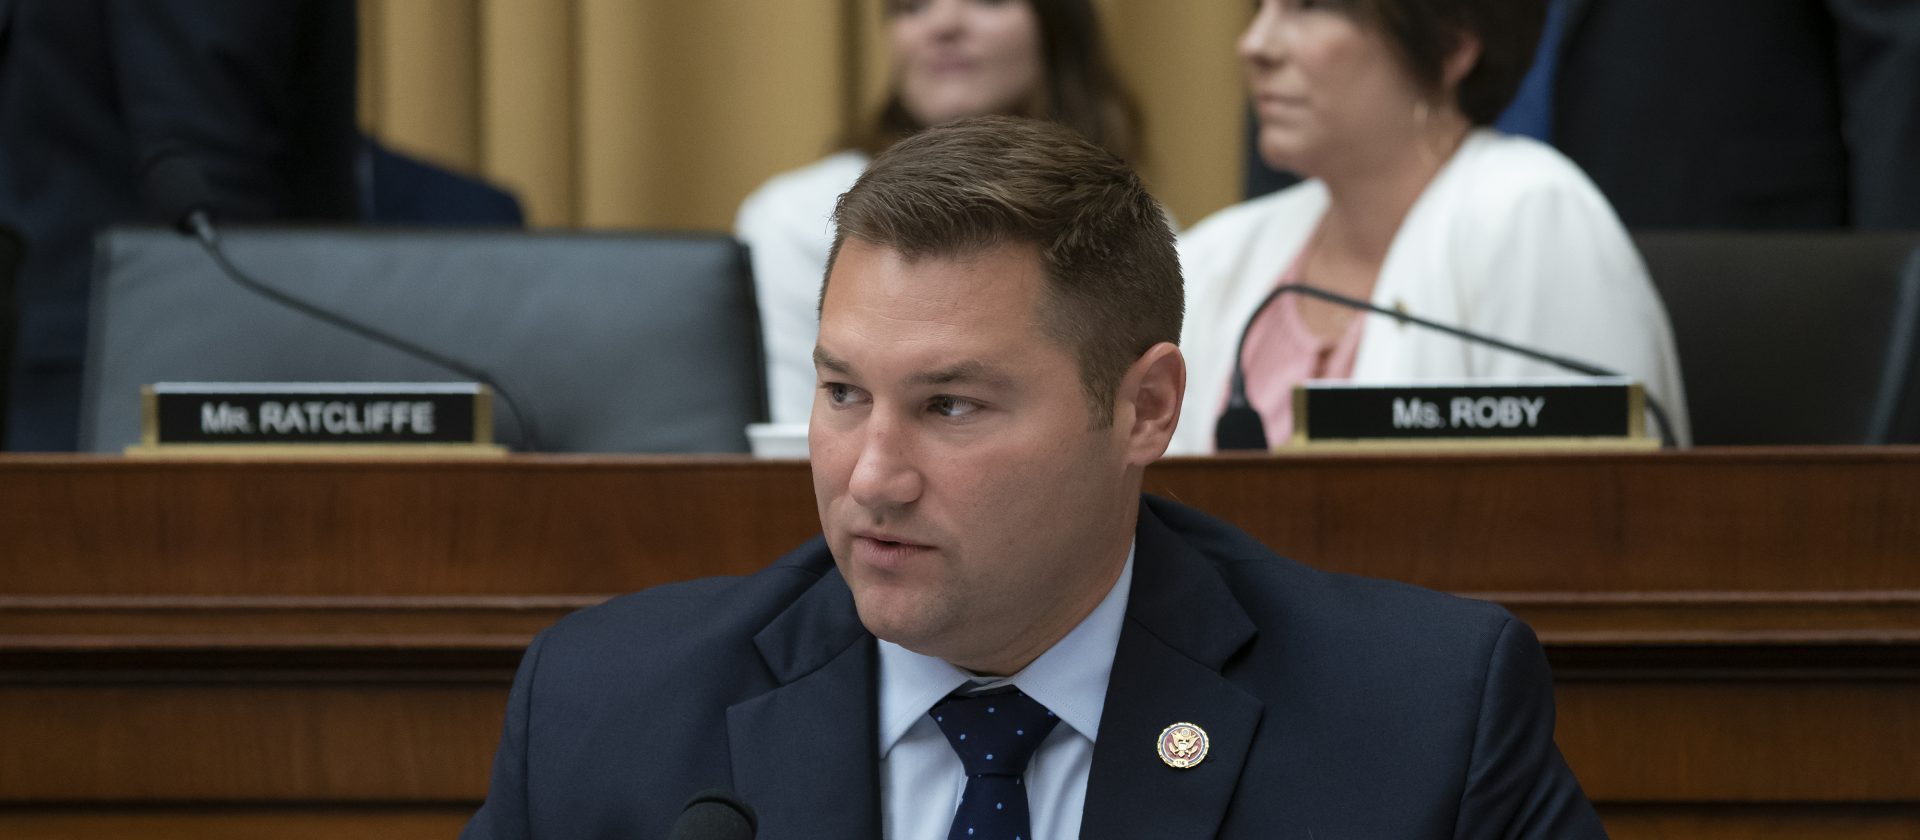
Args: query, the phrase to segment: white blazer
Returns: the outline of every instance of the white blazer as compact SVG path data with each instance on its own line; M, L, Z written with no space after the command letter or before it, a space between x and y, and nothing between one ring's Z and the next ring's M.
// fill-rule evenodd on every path
M818 329L818 303L832 238L831 215L838 197L853 185L870 161L864 152L843 151L807 166L772 177L743 201L736 218L735 235L749 247L762 329L771 420L777 423L808 423L817 379L812 360Z
M1596 187L1570 161L1543 143L1484 130L1475 130L1420 195L1392 240L1371 296L1374 304L1607 367L1641 381L1666 408L1683 446L1690 437L1678 360L1664 308L1623 226ZM1309 182L1225 209L1186 231L1180 243L1187 302L1182 349L1188 364L1188 386L1171 454L1211 453L1214 425L1224 401L1237 341L1257 305L1295 258L1329 206L1325 184ZM1355 364L1354 382L1390 382L1474 378L1507 379L1572 375L1549 365L1375 314L1368 320Z

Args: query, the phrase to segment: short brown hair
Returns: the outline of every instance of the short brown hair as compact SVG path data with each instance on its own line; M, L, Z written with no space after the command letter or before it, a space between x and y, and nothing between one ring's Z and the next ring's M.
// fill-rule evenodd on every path
M884 151L839 200L834 212L835 232L826 270L829 278L843 242L853 239L894 250L909 259L971 255L1009 242L1037 245L1047 280L1040 318L1049 335L1074 352L1097 426L1110 423L1119 382L1127 368L1155 343L1179 341L1185 298L1173 234L1159 204L1148 193L1137 175L1119 158L1057 124L1022 118L978 117L923 131Z
M1492 125L1512 100L1531 66L1543 27L1547 0L1334 0L1328 4L1386 35L1416 80L1433 92L1441 88L1445 60L1463 35L1477 36L1482 49L1478 60L1460 84L1454 98L1462 114L1474 125Z
M1135 164L1144 157L1143 122L1140 108L1124 86L1107 55L1095 9L1089 0L1023 0L1033 9L1038 24L1044 72L1041 113L1026 115L1049 119L1078 131L1083 137ZM871 120L853 129L844 140L843 147L860 149L873 156L903 137L927 127L913 118L894 91ZM882 3L888 15L893 14L894 0Z

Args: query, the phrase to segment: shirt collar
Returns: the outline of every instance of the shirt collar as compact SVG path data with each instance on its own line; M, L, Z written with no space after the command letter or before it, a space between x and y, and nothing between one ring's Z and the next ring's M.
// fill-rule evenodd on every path
M1130 546L1127 560L1116 582L1100 603L1073 630L1013 677L992 684L1011 684L1046 707L1062 721L1090 741L1096 740L1114 657L1123 624L1134 562L1134 548ZM935 657L919 654L882 639L879 643L879 751L882 758L941 699L975 679L972 674Z

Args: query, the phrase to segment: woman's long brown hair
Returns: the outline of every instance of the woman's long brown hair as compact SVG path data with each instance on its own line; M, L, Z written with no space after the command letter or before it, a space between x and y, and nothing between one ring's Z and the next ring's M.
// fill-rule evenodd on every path
M1089 0L1027 0L1039 23L1045 81L1042 113L1024 116L1042 117L1074 129L1084 137L1137 167L1144 155L1142 119L1138 105L1121 83L1104 47L1097 16ZM876 154L903 137L925 128L910 115L896 92L891 93L874 118L850 131L840 146Z

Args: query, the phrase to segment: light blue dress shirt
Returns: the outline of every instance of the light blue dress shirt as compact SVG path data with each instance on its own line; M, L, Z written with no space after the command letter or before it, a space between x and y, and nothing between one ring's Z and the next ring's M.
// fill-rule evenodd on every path
M949 693L976 681L983 689L1011 684L1052 711L1060 720L1034 755L1025 773L1034 840L1071 840L1078 837L1094 747L1131 584L1133 548L1113 588L1084 620L1052 647L1011 678L983 681L943 660L918 654L886 641L879 642L879 752L883 836L888 840L946 840L966 779L961 762L927 711Z

